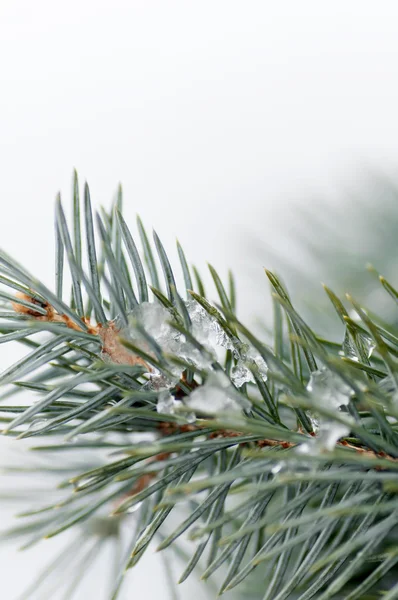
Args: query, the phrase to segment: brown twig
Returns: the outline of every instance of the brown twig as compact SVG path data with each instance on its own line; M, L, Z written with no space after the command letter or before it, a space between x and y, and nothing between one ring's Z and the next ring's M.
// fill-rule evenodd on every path
M100 323L92 324L88 317L83 317L82 320L87 327L87 333L100 337L102 344L101 352L103 356L115 364L138 365L142 365L150 370L150 368L144 360L131 352L120 343L119 338L120 330L113 321L103 324ZM43 315L39 312L16 301L12 302L13 309L18 313L33 317L36 321L47 322L60 323L71 329L78 331L84 330L71 319L67 315L58 313L53 306L47 302L43 302L25 293L19 292L15 295L18 298L36 305L45 310L47 314Z

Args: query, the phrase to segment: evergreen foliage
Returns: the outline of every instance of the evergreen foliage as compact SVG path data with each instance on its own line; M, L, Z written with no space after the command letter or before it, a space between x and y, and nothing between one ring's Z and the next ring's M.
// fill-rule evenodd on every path
M40 586L55 574L59 587L63 588L58 569L69 569L65 598L72 594L103 543L113 542L116 565L110 598L117 599L126 571L136 565L154 539L162 551L170 547L185 555L187 537L197 544L185 563L182 582L196 569L206 581L222 572L219 594L236 588L239 598L250 593L255 600L304 600L398 598L398 420L398 330L349 296L341 299L325 287L330 306L345 327L344 339L338 342L322 339L300 316L279 277L267 271L274 305L273 339L261 339L240 322L235 308L235 285L231 275L225 285L215 269L209 266L219 302L209 302L198 270L188 264L181 246L177 244L180 264L172 267L157 233L152 245L142 223L138 220L139 247L123 218L121 189L110 211L93 216L88 185L82 203L75 173L72 223L68 225L59 197L56 204L55 293L4 252L0 252L1 343L16 341L28 348L26 356L0 373L2 391L0 412L4 435L32 439L36 461L25 466L26 471L57 477L57 490L20 516L18 525L4 533L4 538L21 536L26 547L73 529L75 535L24 597L39 597ZM161 343L145 320L134 316L149 302L167 311L167 343ZM199 307L203 324L225 342L216 354L193 326L191 306ZM213 376L229 378L218 392L230 398L230 404L212 403ZM381 274L376 282L397 303L398 291ZM185 344L185 354L174 352L169 340ZM177 290L175 273L178 269L185 284ZM20 403L19 391L27 390L28 405ZM240 368L246 378L243 383L234 377ZM202 401L199 410L193 400L200 393Z

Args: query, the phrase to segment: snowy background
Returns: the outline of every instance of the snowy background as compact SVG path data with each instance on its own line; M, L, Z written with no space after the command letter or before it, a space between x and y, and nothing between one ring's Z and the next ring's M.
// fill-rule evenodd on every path
M292 212L292 206L341 201L347 188L355 187L369 168L395 175L398 152L398 73L397 2L355 2L200 0L128 0L72 0L62 3L45 0L0 0L0 165L1 246L50 284L53 277L53 200L59 189L65 200L70 199L72 167L90 183L94 204L108 204L120 180L124 185L126 222L130 222L138 211L146 224L155 227L172 257L177 235L190 259L204 270L206 261L214 263L223 275L231 265L237 274L241 314L246 321L267 310L267 291L261 266L272 266L271 255L261 246L293 250L291 233L273 225ZM55 546L45 542L38 551L20 554L0 547L0 577L3 599L14 600ZM132 591L144 593L147 600L168 598L158 557L147 556L132 577ZM85 598L100 598L95 589L85 591ZM2 351L0 357L4 366L13 358ZM3 459L11 444L2 440ZM205 592L195 587L195 598Z

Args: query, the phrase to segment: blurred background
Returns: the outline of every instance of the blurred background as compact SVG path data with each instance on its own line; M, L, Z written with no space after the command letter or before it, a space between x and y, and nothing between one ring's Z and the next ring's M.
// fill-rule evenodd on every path
M324 281L338 292L351 291L370 304L381 301L364 266L370 261L394 281L397 227L398 71L397 3L393 1L274 2L260 1L84 0L59 3L48 0L0 0L0 204L1 208L0 245L48 284L53 282L53 201L59 189L65 201L70 199L72 169L77 168L81 181L89 180L94 205L109 204L119 181L123 183L126 221L132 224L138 211L147 226L157 229L171 258L175 256L175 237L179 239L191 261L204 273L209 260L224 276L230 266L237 277L240 316L248 323L270 323L270 305L263 267L276 268L312 323L332 332L336 321L329 323L322 312L326 302L319 282ZM0 548L0 578L3 598L14 600L44 561L54 553L57 540L20 555L9 547ZM132 575L132 590L145 591L146 600L169 597L159 557L148 555ZM86 583L84 598L102 598L92 581ZM1 440L2 461L6 460L14 441ZM1 348L0 358L3 368L15 357ZM203 588L193 583L195 598L208 597ZM11 510L0 511L5 526ZM390 305L385 306L387 318L394 319Z

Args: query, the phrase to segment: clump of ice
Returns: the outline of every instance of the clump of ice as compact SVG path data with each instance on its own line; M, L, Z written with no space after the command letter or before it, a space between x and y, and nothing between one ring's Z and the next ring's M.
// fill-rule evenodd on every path
M344 424L334 421L326 421L321 422L316 437L310 439L306 442L298 446L297 451L302 454L310 454L333 450L340 439L346 436L350 433L350 429Z
M321 369L313 372L307 385L307 391L309 391L314 398L314 402L322 405L327 408L337 409L343 405L348 405L352 392L351 388L335 373L326 367L322 367Z
M328 409L340 412L341 407L348 405L352 394L352 390L338 375L327 368L324 367L319 370L312 373L309 381L307 385L307 390L312 396L314 401L314 405L318 405ZM332 451L339 439L348 435L350 431L349 427L332 418L325 418L321 415L316 414L312 414L310 418L316 437L298 446L297 451L304 454L316 453L326 451Z
M159 392L157 403L157 412L164 414L174 415L176 412L183 404L180 400L175 399L173 395L167 390L164 390Z
M150 352L149 344L135 324L139 323L161 348L164 353L174 355L202 369L210 369L213 362L226 350L234 350L237 361L231 372L231 380L237 388L248 382L254 382L254 378L250 367L255 366L260 377L266 380L267 376L267 365L259 353L251 346L242 344L237 348L237 340L232 340L223 329L215 318L211 315L193 298L185 302L191 322L191 333L202 346L207 350L207 354L200 351L189 342L184 335L174 329L169 323L171 315L167 309L157 302L145 302L135 307L130 314L131 320L127 333L132 339L146 351ZM181 375L181 367L169 365L171 375L167 377L153 369L150 375L150 387L157 390L168 389L177 383ZM217 385L213 385L214 379L210 377L206 389L213 386L212 395L221 401L221 396L223 387L218 380ZM228 401L231 408L235 401L236 391L229 393L231 397ZM232 390L231 382L226 378Z
M315 433L317 433L319 430L320 425L319 416L314 414L315 413L310 413L309 415L309 419L311 423L312 428Z
M182 340L182 334L171 327L169 323L171 316L168 310L158 302L143 302L133 308L129 316L131 324L129 328L129 333L131 337L147 346L147 342L134 325L135 321L141 325L145 330L165 352L175 352L178 348Z
M239 359L236 365L232 368L231 373L231 379L236 386L240 387L246 383L255 381L252 373L243 360Z
M192 324L192 334L199 342L209 350L212 351L218 346L227 349L233 349L233 343L215 318L208 313L195 299L190 299L186 301L187 308Z
M346 425L339 422L333 421L328 421L321 423L317 437L315 441L321 448L329 451L333 450L338 440L346 436L350 433L350 429Z
M186 340L185 336L173 328L169 323L171 316L170 312L158 302L145 302L134 307L130 314L130 324L127 333L134 341L139 343L148 352L148 344L135 325L135 322L139 323L155 341L165 353L173 354L201 368L209 368L216 357L219 350L233 349L233 343L214 317L208 314L199 303L192 299L186 302L187 309L192 323L192 334L206 349L210 355L206 356ZM177 367L171 367L172 372L177 376L182 371Z
M142 505L142 502L138 502L138 503L130 507L126 510L126 513L130 514L134 513L139 510Z
M267 374L268 368L263 358L252 346L244 345L239 351L237 363L231 370L231 379L236 386L239 387L246 383L255 381L251 368L255 367L260 377L265 381L267 380Z
M190 423L196 421L196 415L192 412L184 411L184 404L181 400L175 399L173 395L167 390L163 390L159 392L157 403L157 412L162 414L173 415L179 413Z
M153 368L151 372L149 381L144 385L144 389L152 390L155 391L168 390L174 387L178 382L180 378L180 372L176 373L172 373L168 378L162 373L158 370Z
M398 407L398 395L397 386L395 380L391 375L387 375L387 376L380 380L378 384L383 394L387 397L386 400L390 402L392 407L395 409ZM386 417L388 420L395 419L395 417L387 416ZM397 422L396 421L389 421L391 422Z
M187 343L184 335L174 329L169 323L171 319L171 314L165 307L158 302L143 302L133 308L130 314L130 325L125 333L138 345L147 352L151 351L148 343L135 324L137 323L145 329L146 333L150 335L162 350L164 353L173 354L189 361L199 366L204 367L203 362L199 365L201 355L192 345ZM157 390L168 389L174 386L179 380L181 376L181 368L170 363L168 366L169 375L167 376L153 367L151 368L149 388Z
M243 409L247 409L251 407L250 402L238 393L225 373L221 371L211 373L204 384L194 390L186 400L186 404L195 411L207 414L216 414L224 412L239 412Z
M376 343L375 342L371 336L362 334L361 338L363 342L364 343L368 358L370 358L373 352L376 347Z

